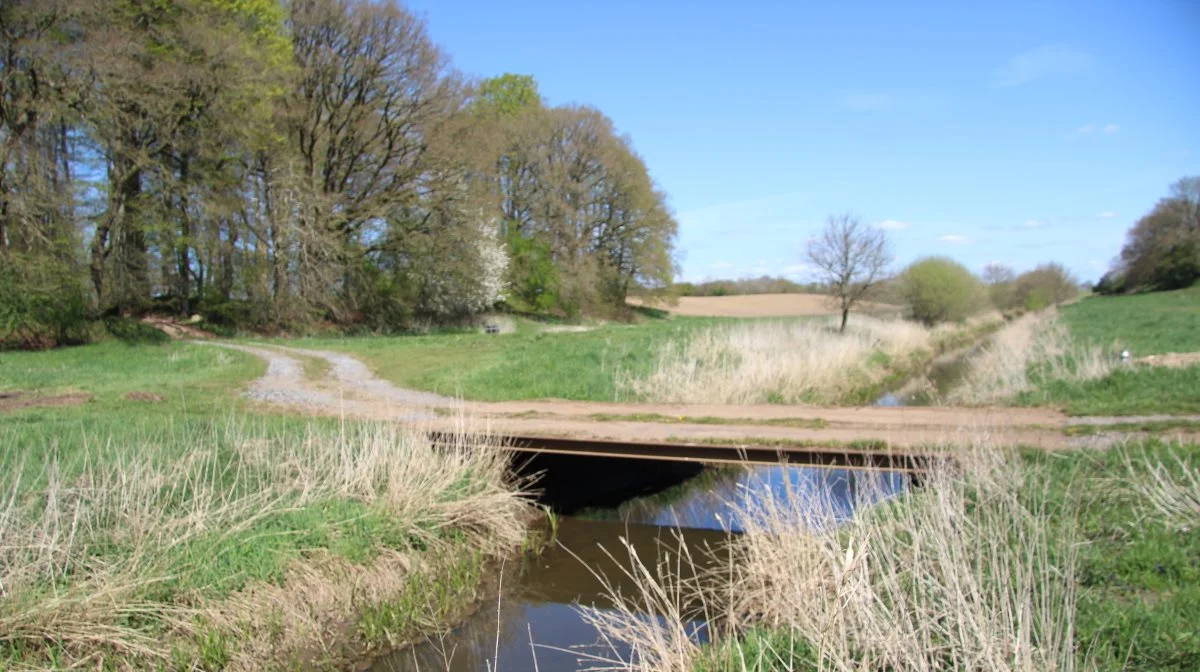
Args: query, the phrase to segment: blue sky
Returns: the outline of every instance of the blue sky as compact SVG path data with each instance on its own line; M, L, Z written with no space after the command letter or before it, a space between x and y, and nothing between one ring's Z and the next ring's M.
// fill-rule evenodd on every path
M909 3L887 2L601 2L418 0L408 6L428 19L430 33L467 75L531 74L550 104L579 103L597 106L629 135L678 215L681 277L691 280L770 273L805 279L804 244L830 214L849 210L890 231L899 266L926 254L948 254L976 270L994 260L1024 270L1044 261L1061 261L1083 279L1095 280L1119 251L1126 229L1182 176L1200 174L1200 6L1197 0L1101 2Z

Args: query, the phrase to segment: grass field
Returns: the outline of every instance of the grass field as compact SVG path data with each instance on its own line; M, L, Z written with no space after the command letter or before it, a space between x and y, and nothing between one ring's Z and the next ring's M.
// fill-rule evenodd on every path
M149 669L256 669L301 665L316 650L332 665L452 622L475 598L487 559L512 552L523 540L527 510L509 486L505 463L493 452L432 450L424 440L394 427L247 414L235 390L264 370L258 359L219 349L173 343L131 346L107 341L97 345L35 353L0 353L0 391L22 390L25 398L85 392L92 400L81 405L0 409L0 668L59 668L103 655L113 670L125 665ZM162 396L158 402L125 399L131 391Z
M1129 349L1134 357L1171 352L1200 352L1200 285L1188 289L1126 296L1093 296L1063 308L1062 315L1074 334L1083 339L1104 345L1116 342L1123 348Z
M1200 352L1200 286L1183 290L1117 297L1093 296L1062 309L1062 318L1069 326L1073 335L1085 342L1128 349L1134 357L1171 352ZM1019 396L1018 403L1061 405L1069 413L1075 415L1122 415L1166 413L1185 414L1200 414L1200 364L1179 368L1151 367L1119 367L1110 375L1100 379L1075 382L1049 381L1042 383L1036 390Z

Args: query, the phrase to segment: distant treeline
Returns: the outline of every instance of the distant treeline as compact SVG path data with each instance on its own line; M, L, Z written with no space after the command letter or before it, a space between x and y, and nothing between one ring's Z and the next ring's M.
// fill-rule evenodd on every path
M638 154L601 111L585 106L547 106L531 77L510 75L474 82L452 68L448 56L429 39L424 23L393 0L10 0L0 4L0 301L0 346L40 347L87 339L98 316L169 312L234 327L286 328L321 322L347 328L398 329L415 320L455 320L506 302L516 309L564 314L623 310L627 292L661 290L672 278L676 221Z
M676 283L673 287L673 293L678 296L727 296L765 294L808 293L825 293L826 287L819 283L798 283L782 277L773 277L765 275L757 278L746 278L734 280L711 280L697 283L687 282Z
M1127 234L1127 240L1115 265L1095 286L1095 291L1102 294L1179 289L1188 287L1200 281L1200 177L1182 178L1171 186L1167 197L1160 200L1151 211L1139 219Z

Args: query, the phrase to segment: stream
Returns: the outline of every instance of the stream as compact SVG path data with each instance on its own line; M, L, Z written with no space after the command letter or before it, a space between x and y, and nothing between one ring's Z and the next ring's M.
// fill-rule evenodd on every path
M583 618L577 605L606 609L612 607L600 576L623 595L637 594L626 573L631 565L626 540L647 568L661 560L680 557L681 543L691 561L674 564L686 579L692 571L715 568L721 547L753 521L740 520L734 511L753 511L771 499L811 511L819 520L840 521L851 515L855 508L905 491L909 477L898 473L815 468L766 466L699 469L699 465L605 458L605 463L566 460L557 456L546 473L543 503L560 512L555 542L538 554L515 560L502 572L502 588L468 621L445 636L394 653L375 662L374 672L507 672L511 671L566 672L613 665L630 654L619 642L602 642L600 633ZM697 642L706 639L705 622L699 620L689 625ZM644 478L607 478L597 471L605 468Z
M951 390L964 380L970 371L971 360L983 350L991 341L989 336L973 346L935 358L924 372L920 373L896 390L885 393L873 404L876 406L928 406L935 405Z

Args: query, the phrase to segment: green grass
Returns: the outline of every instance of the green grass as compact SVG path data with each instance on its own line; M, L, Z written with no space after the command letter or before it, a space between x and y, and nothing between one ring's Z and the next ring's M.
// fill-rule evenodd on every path
M180 411L203 413L232 408L238 401L237 389L265 372L266 364L252 355L220 348L174 342L128 345L119 341L111 340L94 345L64 348L41 352L0 352L0 391L20 390L42 396L81 391L93 395L86 408L87 414L116 412L139 415L149 411L146 402L130 402L123 397L129 392L142 391L162 395L167 401L152 408L157 415ZM74 417L85 415L77 409L26 411L17 415L41 414Z
M1129 349L1134 357L1171 352L1200 352L1200 285L1189 289L1124 296L1092 296L1062 309L1062 316L1075 337L1092 344ZM1141 366L1121 368L1103 379L1078 382L1050 381L1018 396L1015 401L1018 405L1049 405L1061 407L1069 415L1200 414L1200 365L1179 368Z
M1076 638L1082 652L1090 649L1103 670L1188 671L1200 669L1200 529L1177 530L1144 515L1144 500L1115 483L1127 474L1122 450L1058 453L1030 452L1027 459L1047 466L1046 481L1029 484L1035 488L1045 488L1055 498L1064 503L1073 497L1084 497L1078 520L1083 535L1078 580L1081 595L1077 609ZM1129 449L1130 458L1139 469L1151 461L1160 462L1176 473L1179 467L1168 457L1169 443L1153 440ZM1200 467L1200 444L1174 445L1194 470Z
M1074 335L1097 344L1109 345L1115 342L1127 349L1136 357L1169 352L1200 352L1200 284L1189 289L1124 296L1092 296L1063 308L1061 313Z
M1105 378L1089 381L1071 382L1059 380L1040 385L1037 389L1017 395L1016 403L1020 405L1059 405L1069 415L1099 415L1200 414L1200 366L1194 365L1182 368L1152 367L1129 367L1118 369Z
M515 333L492 335L477 333L459 333L376 337L296 339L285 342L295 347L341 351L364 359L378 375L401 386L482 401L494 401L554 398L584 401L613 401L617 399L616 375L646 375L654 364L658 347L670 339L686 338L697 330L730 320L698 318L680 318L668 321L650 321L637 325L604 325L587 332L545 333L521 325Z

